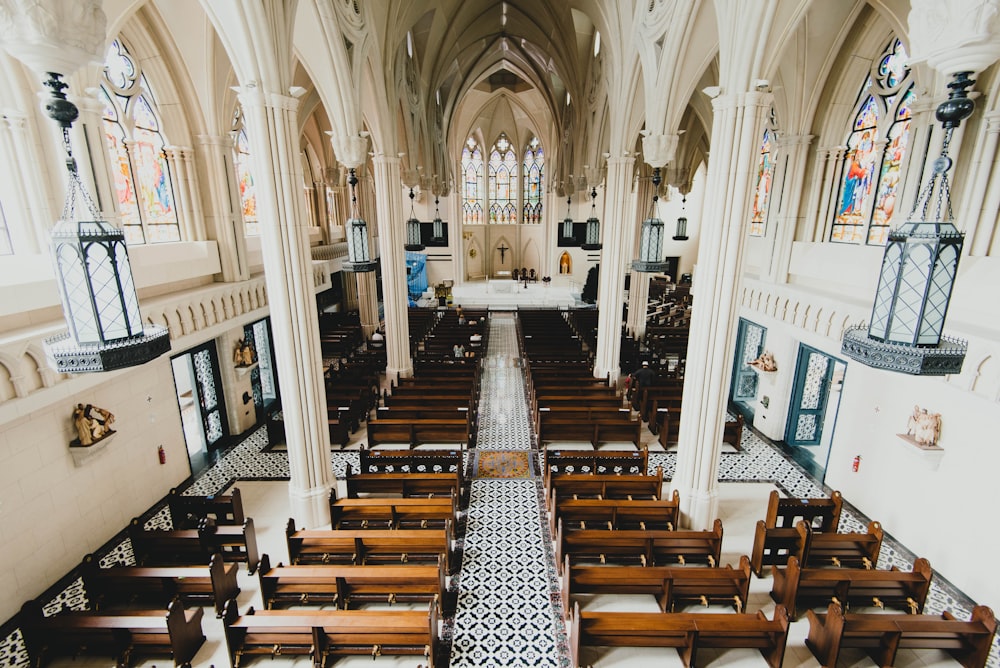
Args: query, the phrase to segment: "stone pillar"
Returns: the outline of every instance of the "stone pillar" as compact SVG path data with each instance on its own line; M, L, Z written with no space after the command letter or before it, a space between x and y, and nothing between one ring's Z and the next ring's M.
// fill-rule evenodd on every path
M648 302L649 286L651 277L650 273L631 271L627 323L627 329L635 339L642 340L646 330L646 315ZM653 187L651 179L647 178L638 178L635 186L636 200L634 225L638 227L648 212L647 205L652 201ZM632 257L638 257L637 244L633 241L631 252ZM678 277L672 277L675 282Z
M189 241L206 239L203 218L200 209L200 201L197 190L197 183L191 158L192 149L185 147L169 146L163 148L174 186L177 203L178 219L181 231L181 238Z
M634 210L635 201L631 187L635 158L630 157L612 158L607 160L606 194L604 217L606 228L603 232L598 297L599 312L597 348L594 365L594 376L601 379L610 376L611 382L616 382L620 374L620 357L624 279L625 269L632 260L631 253L635 239Z
M777 142L778 164L785 165L772 186L772 193L784 193L774 204L780 204L780 210L775 207L776 213L772 224L774 245L766 275L767 280L777 283L784 283L787 277L791 256L792 245L796 235L799 210L809 146L813 138L812 134L811 135L780 136Z
M354 273L356 280L356 296L355 300L359 311L360 321L365 339L370 338L371 334L380 327L380 321L378 309L377 282L375 272Z
M4 203L4 213L8 220L21 219L31 224L7 225L13 247L18 253L48 254L49 234L55 219L48 210L48 198L40 187L42 183L41 172L33 167L26 167L34 164L33 155L29 150L29 143L25 134L27 117L22 113L11 110L5 110L0 123L0 144L3 154L9 157L10 168L6 170L7 178L0 186Z
M712 149L705 192L721 195L707 198L698 255L697 297L694 301L685 380L677 466L672 486L680 492L684 522L693 528L705 529L710 527L718 513L718 484L717 479L735 340L745 237L744 229L753 199L759 143L764 121L771 105L771 94L757 92L727 94L713 99Z
M842 172L844 158L847 151L847 146L838 146L821 150L818 155L818 160L825 169L822 173L820 192L820 200L817 217L815 222L814 231L811 241L816 242L822 242L826 240L832 222L831 207L835 206L835 199L837 195L834 184Z
M379 223L379 244L382 274L384 319L386 324L387 379L412 376L413 368L410 347L407 311L408 297L403 246L405 241L401 184L400 158L378 155L373 159L376 197L376 206Z
M77 105L80 115L72 130L74 137L74 152L81 177L94 194L96 203L104 219L116 225L120 225L120 213L118 208L117 191L113 176L116 165L111 164L111 159L107 149L103 117L104 104L97 96L98 88L88 88L86 94L72 97L72 101Z
M991 233L996 220L996 213L1000 208L1000 167L997 163L997 150L1000 137L1000 111L994 111L986 114L985 140L980 145L979 161L977 161L975 179L965 199L966 204L958 212L960 217L971 221L967 231L972 243L965 244L968 253L974 255L985 255L989 250Z
M203 223L207 239L215 240L219 247L222 279L225 283L247 280L250 276L242 211L233 159L233 138L228 135L198 135L196 139L197 162L201 170L200 181L202 185L203 209Z
M297 98L262 91L259 87L243 87L240 96L253 155L271 157L256 163L255 177L257 185L265 275L275 346L275 358L280 384L290 472L289 490L292 513L301 526L314 527L328 522L327 498L334 481L331 463L317 314L311 257L308 246L309 222L303 207L301 165L298 149Z

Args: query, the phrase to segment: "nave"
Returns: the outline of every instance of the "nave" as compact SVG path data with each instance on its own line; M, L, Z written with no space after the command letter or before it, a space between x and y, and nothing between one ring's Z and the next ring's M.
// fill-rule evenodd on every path
M450 655L449 666L564 666L569 664L566 630L561 618L560 588L548 526L541 504L543 494L537 445L532 436L514 314L497 312L491 316L487 352L483 360L478 447L466 452L466 479L471 481L461 517L457 552L461 559L461 570L450 578L449 589L458 596L455 616L443 618L441 658ZM754 522L762 517L771 490L798 497L823 496L827 493L796 465L747 428L739 452L722 455L720 516L726 528L721 563L734 563L751 549ZM255 520L260 551L280 562L286 553L284 529L289 513L287 489L288 463L285 451L270 448L263 427L230 451L187 490L187 494L217 494L237 480L248 516ZM587 648L580 659L598 666L681 665L674 649ZM229 664L221 623L206 609L203 627L208 639L195 658L194 666L225 666ZM932 615L948 609L961 618L968 618L972 603L936 576L924 611ZM586 611L654 611L658 608L650 596L580 596ZM803 643L809 625L803 618L791 625L784 666L819 665ZM703 650L698 665L765 666L755 650L725 650ZM910 570L914 556L887 537L877 567ZM772 578L752 578L748 609L772 615L775 606L768 595ZM239 610L261 606L256 576L239 567ZM331 452L331 463L341 479L347 466L357 466L357 449L365 434L359 431L346 450ZM895 665L955 664L944 652L903 652ZM341 658L336 665L417 666L416 658ZM649 469L662 466L668 479L673 473L677 457L651 442ZM863 531L868 520L845 505L840 531ZM309 659L277 656L273 659L254 658L247 664L278 667L307 665ZM86 602L78 585L67 589L50 607L63 603L75 608ZM107 661L83 657L70 661L55 661L49 665L88 668L107 665ZM127 542L103 557L104 562L133 559ZM6 665L27 665L14 648L5 648ZM853 665L871 665L860 651L844 653ZM163 526L167 513L161 510L146 523L148 528ZM157 661L144 661L134 665L153 668ZM988 665L998 666L995 647Z

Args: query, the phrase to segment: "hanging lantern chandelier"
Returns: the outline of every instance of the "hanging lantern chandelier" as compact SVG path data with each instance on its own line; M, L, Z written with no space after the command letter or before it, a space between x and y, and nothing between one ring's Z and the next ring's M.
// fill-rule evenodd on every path
M597 216L596 207L596 197L597 199L596 187L593 187L591 193L592 205L591 214L586 223L586 232L585 241L581 246L582 249L590 251L600 250L602 247L600 240L600 222Z
M684 241L688 240L687 229L688 220L686 216L682 215L677 219L675 234L672 240L679 241ZM682 213L683 215L683 210L686 204L686 195L682 195Z
M342 269L347 272L362 273L374 271L378 261L372 260L369 247L369 237L366 222L360 216L357 205L356 187L358 182L355 168L350 168L348 182L351 189L351 217L347 222L346 230L348 249L348 261L342 263Z
M410 251L419 251L424 250L425 246L421 243L421 223L416 217L414 210L414 204L415 194L413 188L410 188L409 195L411 206L410 218L406 222L406 242L404 246L405 250Z
M51 239L57 279L68 332L46 339L43 344L51 365L61 373L101 372L141 365L170 350L169 332L165 327L143 322L131 270L123 231L102 219L96 205L83 186L71 148L69 131L78 114L78 108L67 99L64 91L67 87L58 73L49 73L49 79L44 82L53 95L46 105L46 113L61 126L68 173L68 188L62 216L52 230ZM77 220L75 204L78 194L85 207L88 220Z
M640 234L639 258L633 261L632 266L633 270L642 273L662 273L668 269L668 264L663 261L661 252L664 233L664 223L657 215L658 190L661 182L660 168L656 167L653 171L652 180L654 192L649 216L642 223Z
M435 216L432 222L432 237L435 243L441 243L444 239L444 225L439 212L439 198L436 194L435 199Z
M572 218L570 209L571 207L571 196L567 196L567 214L562 223L562 236L567 239L572 239L574 235L574 229L573 231L574 222Z
M969 79L969 71L954 74L949 98L937 107L936 116L945 130L940 156L933 162L933 170L906 222L890 234L885 249L869 326L855 326L843 332L842 353L871 367L918 375L944 375L961 373L968 342L941 335L965 237L953 224L948 172L952 164L948 152L953 130L974 111L974 103L964 90L975 82ZM937 196L932 219L928 221L928 210L935 191Z

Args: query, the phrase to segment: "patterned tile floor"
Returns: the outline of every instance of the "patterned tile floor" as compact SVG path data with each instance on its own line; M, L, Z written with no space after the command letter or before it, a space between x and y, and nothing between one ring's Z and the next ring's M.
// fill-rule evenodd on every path
M452 666L569 666L569 661L549 532L539 510L541 480L535 479L472 479L467 512L461 513L465 531L457 546L463 567L449 587L459 595L456 616L444 620L442 635ZM771 483L790 496L826 496L826 491L793 462L748 429L744 431L741 453L723 454L718 474L724 493L733 497L719 509L727 528L724 560L748 548L745 537L734 530L737 521L755 518L766 485L738 483ZM478 448L484 450L531 450L531 434L513 314L494 314L491 319L489 349L484 365ZM188 494L218 494L236 480L280 481L289 478L287 453L269 448L263 427L227 453L189 488ZM945 609L967 619L973 602L936 575L925 611L934 615ZM600 659L597 665L634 668L666 662L674 666L674 656L617 650L598 653L588 649L589 660ZM82 609L88 604L81 582L75 579L50 592L46 613L51 614L63 608ZM29 663L17 630L0 639L0 666L27 668ZM802 644L805 622L793 623L785 666L818 666ZM915 556L889 537L884 543L878 566L909 570ZM713 667L761 668L764 664L757 653L743 654L738 649L710 659ZM897 661L897 667L919 668L925 665L957 665L945 655L911 653ZM348 450L330 452L332 469L341 477L347 466L357 466L357 434ZM770 615L769 579L753 579L751 601ZM652 449L649 467L663 466L666 479L673 476L677 455ZM863 530L869 519L847 506L840 527L842 531ZM102 556L102 563L132 560L130 544L125 539ZM95 668L106 663L83 658L53 665ZM146 526L166 527L169 520L163 511L151 514ZM273 668L306 664L282 657L261 664ZM402 662L385 657L374 666L415 666L414 661ZM213 655L197 666L225 666L228 660ZM988 662L989 668L1000 668L998 639ZM872 666L872 662L859 653L845 665ZM249 588L257 578L245 577L240 586ZM598 603L595 607L612 609L618 602ZM278 489L269 506L286 496ZM157 663L141 662L138 668L153 668ZM345 659L337 665L354 666L354 659ZM373 665L370 659L357 664Z

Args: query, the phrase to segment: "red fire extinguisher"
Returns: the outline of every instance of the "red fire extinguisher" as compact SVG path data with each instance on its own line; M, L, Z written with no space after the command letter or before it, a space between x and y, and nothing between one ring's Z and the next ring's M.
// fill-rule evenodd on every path
M853 472L858 472L860 466L861 456L857 455L853 458L852 469Z
M158 457L160 465L165 465L166 461L166 455L165 450L162 445L158 445Z

